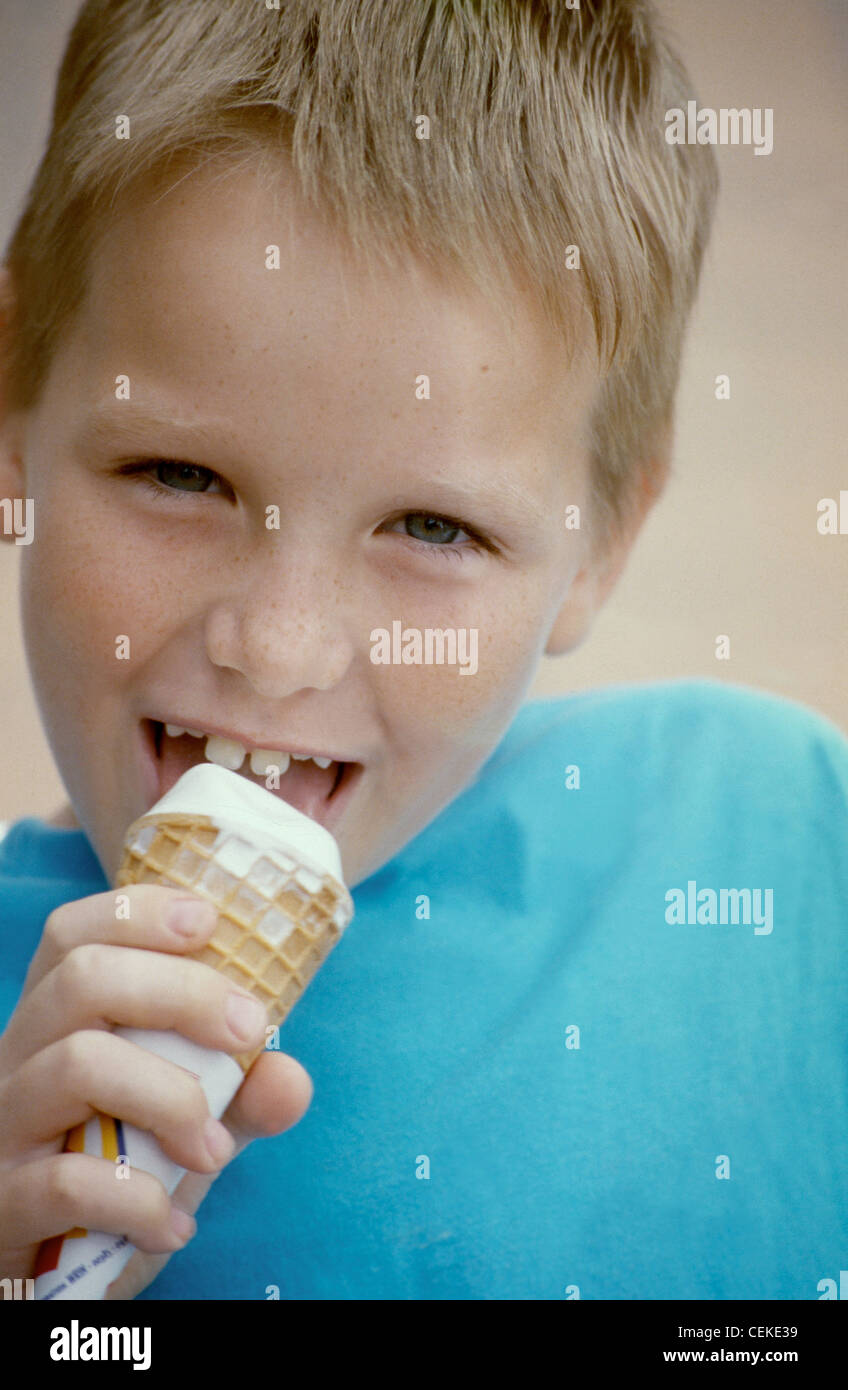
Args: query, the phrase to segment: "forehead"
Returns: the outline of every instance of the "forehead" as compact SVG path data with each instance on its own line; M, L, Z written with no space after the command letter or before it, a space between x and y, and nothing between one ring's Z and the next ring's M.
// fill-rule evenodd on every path
M290 171L283 167L272 182L244 163L182 170L142 181L119 204L94 253L80 329L89 369L109 381L122 369L168 395L179 394L180 409L212 404L224 414L252 415L258 430L267 419L278 429L277 407L310 401L310 418L300 425L364 437L397 418L419 443L471 439L500 450L582 442L597 380L585 345L569 358L526 293L515 290L507 313L502 295L485 296L410 257L403 268L385 268L370 276L340 235L302 201Z

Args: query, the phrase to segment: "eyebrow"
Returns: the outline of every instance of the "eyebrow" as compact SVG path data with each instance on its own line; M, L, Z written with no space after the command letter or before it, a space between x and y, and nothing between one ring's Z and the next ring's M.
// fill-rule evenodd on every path
M391 498L396 506L407 506L411 496L417 492L438 494L438 506L430 499L427 504L434 513L469 512L469 525L475 512L485 513L479 523L482 529L489 525L513 528L528 539L545 526L549 511L524 492L514 479L501 472L487 479L487 484L481 487L432 475L421 482L411 481ZM190 451L219 452L223 438L233 440L225 420L180 420L142 404L108 400L84 417L74 437L75 446L112 443L118 433L129 442L137 438L140 450L149 445L148 432L155 429L175 443L174 452L183 447Z
M227 429L225 421L181 421L163 412L159 412L141 404L110 402L96 407L83 419L75 437L76 445L112 442L116 433L129 437L142 436L152 428L167 433L196 447L210 447Z

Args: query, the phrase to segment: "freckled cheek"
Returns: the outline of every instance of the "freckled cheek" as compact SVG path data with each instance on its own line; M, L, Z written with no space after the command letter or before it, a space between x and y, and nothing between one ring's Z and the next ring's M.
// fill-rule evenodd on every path
M146 566L134 564L134 555L122 542L120 528L98 517L64 519L59 509L44 509L36 542L26 560L22 577L24 613L28 642L34 652L44 648L45 658L70 670L81 664L89 672L106 669L112 678L130 675L132 663L115 662L116 637L127 634L145 648L155 641L159 624L165 625L168 616L156 583L151 582Z

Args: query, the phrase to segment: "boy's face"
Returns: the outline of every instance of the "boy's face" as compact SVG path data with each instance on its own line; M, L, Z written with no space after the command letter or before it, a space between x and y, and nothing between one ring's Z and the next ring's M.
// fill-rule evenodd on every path
M78 816L110 877L119 860L124 830L203 754L204 739L157 737L157 725L167 723L228 736L250 748L315 752L357 764L327 800L335 770L294 762L278 793L333 829L351 887L379 868L461 791L495 746L528 688L546 643L561 651L584 626L594 590L586 540L587 458L583 436L598 379L581 358L571 369L522 302L514 329L481 300L442 288L426 275L386 274L376 287L352 265L340 243L300 207L289 231L290 191L267 189L245 168L222 177L196 172L158 200L138 197L124 205L94 257L87 301L56 356L40 404L25 420L6 422L5 472L34 503L34 543L23 553L23 610L29 659L47 734ZM373 663L373 631L455 629L466 665ZM580 505L583 529L566 528L566 507ZM266 269L266 247L280 244L280 269ZM420 376L429 376L429 400L415 391ZM120 397L119 376L129 378L129 400ZM146 473L128 474L127 465L146 462Z

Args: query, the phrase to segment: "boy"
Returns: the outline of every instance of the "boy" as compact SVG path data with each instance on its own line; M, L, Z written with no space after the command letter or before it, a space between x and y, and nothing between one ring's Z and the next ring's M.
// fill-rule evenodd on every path
M20 822L2 845L5 1031L0 1040L2 1274L29 1275L39 1242L74 1225L127 1233L138 1250L110 1296L165 1298L811 1298L844 1256L844 1049L840 1036L848 750L828 723L785 702L698 682L522 704L541 654L573 650L610 592L668 469L676 370L715 195L712 151L666 143L664 114L692 93L643 0L584 5L346 0L261 6L240 0L98 0L83 7L60 74L51 143L6 256L1 495L32 502L36 537L23 556L23 615L33 683L78 828ZM278 793L334 831L358 916L269 1051L256 1062L220 1126L189 1075L113 1034L113 1026L168 1027L235 1054L265 1024L190 954L212 926L174 891L133 888L131 921L116 920L113 883L125 827L204 755L260 780L269 758L286 769ZM65 1131L98 1109L150 1129L188 1173L171 1201L147 1173L119 1183L107 1160L61 1152ZM434 632L474 660L423 660Z

